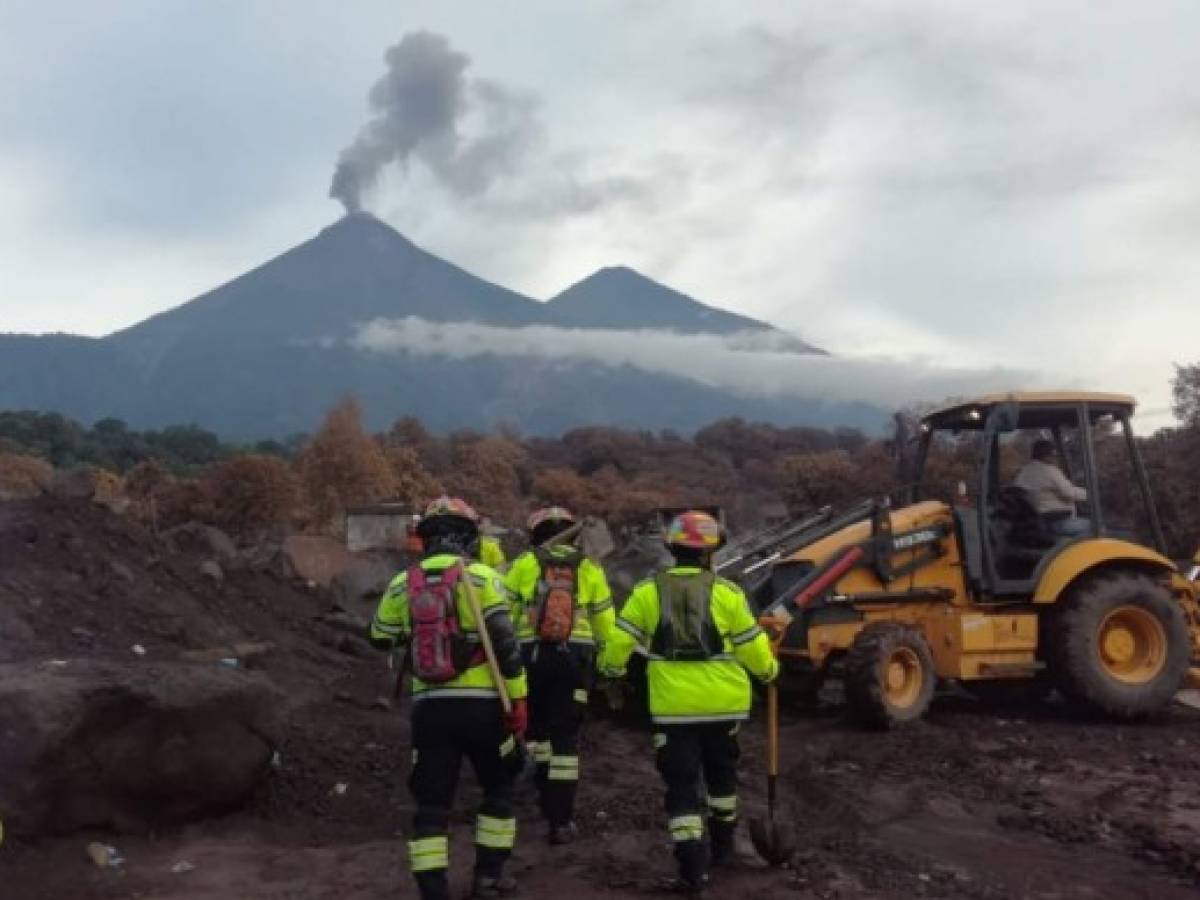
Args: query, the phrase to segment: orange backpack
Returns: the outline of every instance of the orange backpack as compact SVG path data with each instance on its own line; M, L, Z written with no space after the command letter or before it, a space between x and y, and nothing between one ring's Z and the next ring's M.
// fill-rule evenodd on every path
M532 626L540 641L551 644L565 644L569 639L574 628L578 601L578 570L583 557L577 552L565 557L555 556L547 550L539 549L535 551L542 573L536 589Z

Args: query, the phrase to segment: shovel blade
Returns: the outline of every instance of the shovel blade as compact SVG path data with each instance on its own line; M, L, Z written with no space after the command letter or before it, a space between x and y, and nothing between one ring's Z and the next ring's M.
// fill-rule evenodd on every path
M785 824L769 818L751 820L749 830L752 843L759 856L771 866L780 866L790 861L794 854L796 847L794 830Z

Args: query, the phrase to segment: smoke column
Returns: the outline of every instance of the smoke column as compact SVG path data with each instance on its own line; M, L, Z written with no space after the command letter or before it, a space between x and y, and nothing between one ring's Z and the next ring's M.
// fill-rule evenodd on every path
M445 37L425 31L411 32L385 52L386 73L369 89L368 100L371 116L354 141L340 153L329 193L353 213L362 209L364 195L378 180L383 169L394 162L406 168L414 158L421 160L444 186L463 195L483 192L495 178L514 169L526 149L540 136L534 97L485 80L466 77L471 58L453 49ZM464 134L467 125L475 128L469 136Z

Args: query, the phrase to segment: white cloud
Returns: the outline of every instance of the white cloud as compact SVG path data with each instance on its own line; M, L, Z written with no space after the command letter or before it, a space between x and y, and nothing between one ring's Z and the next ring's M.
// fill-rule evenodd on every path
M893 410L915 402L939 401L947 397L1044 386L1042 379L1034 374L997 368L977 369L947 367L919 357L881 356L830 357L792 352L788 335L750 332L727 335L692 335L650 330L634 331L562 328L554 326L503 327L473 323L446 323L410 317L393 320L377 320L361 325L351 343L366 352L446 356L459 359L487 356L533 357L550 361L596 363L615 367L630 366L646 371L684 378L747 396L791 396L839 402L860 401Z

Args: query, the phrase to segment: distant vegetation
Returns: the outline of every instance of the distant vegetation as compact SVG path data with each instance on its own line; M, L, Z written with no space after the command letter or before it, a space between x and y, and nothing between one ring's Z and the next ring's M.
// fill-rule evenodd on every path
M856 429L785 428L728 417L685 437L669 430L654 432L604 427L576 428L556 438L525 437L503 428L490 433L460 431L437 437L413 416L399 419L384 433L368 433L356 400L338 402L315 435L246 446L227 445L196 425L138 432L111 418L86 428L60 415L28 412L0 413L0 485L44 482L46 462L58 468L89 464L121 474L136 509L164 524L191 519L213 522L238 533L276 527L336 531L348 506L388 499L415 505L442 491L463 495L498 523L518 526L536 503L557 503L606 518L617 529L643 524L659 506L712 502L724 506L734 528L756 527L768 519L867 496L882 496L902 486L906 442L893 437L872 440ZM1172 554L1191 555L1200 534L1200 364L1179 368L1173 386L1178 425L1140 440ZM1138 509L1118 436L1100 433L1096 437L1107 514L1138 524ZM972 483L977 449L969 439L936 446L926 475L932 494L951 500L958 482ZM897 413L893 434L913 434L916 412Z

